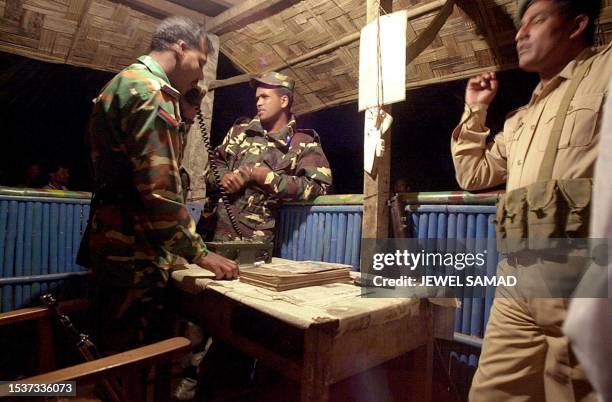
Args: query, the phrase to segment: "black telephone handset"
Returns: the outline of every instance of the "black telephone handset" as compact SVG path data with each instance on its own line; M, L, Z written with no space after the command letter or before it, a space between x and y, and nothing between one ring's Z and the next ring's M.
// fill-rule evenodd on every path
M187 102L193 106L198 107L200 106L201 99L202 99L204 95L204 91L199 89L200 88L192 88L183 95L183 96Z

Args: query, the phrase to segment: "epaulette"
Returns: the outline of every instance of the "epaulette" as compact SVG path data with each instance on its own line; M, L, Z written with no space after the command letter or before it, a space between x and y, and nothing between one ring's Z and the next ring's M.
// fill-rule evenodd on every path
M180 93L177 90L166 84L165 84L161 87L161 91L165 93L173 98L178 101L180 97Z

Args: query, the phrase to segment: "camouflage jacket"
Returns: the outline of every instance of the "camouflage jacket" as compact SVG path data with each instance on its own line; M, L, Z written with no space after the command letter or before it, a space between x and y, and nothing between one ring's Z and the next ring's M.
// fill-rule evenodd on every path
M313 130L305 130L295 129L296 120L293 116L288 125L276 133L265 132L257 116L248 123L234 125L225 137L223 142L216 150L215 162L220 177L246 164L266 164L272 171L266 179L266 184L261 187L252 182L242 191L231 196L233 208L242 227L247 227L243 234L252 230L254 237L262 236L272 240L279 200L294 201L307 201L327 192L332 183L332 177L329 164L321 146L318 134ZM225 210L220 202L217 211L217 225L214 236L216 240L226 240L236 237ZM218 188L213 175L210 171L207 177L208 188L212 190Z
M195 224L184 204L179 171L183 142L179 132L179 92L171 87L163 69L150 56L143 56L112 79L95 100L87 137L96 187L91 205L96 209L91 219L89 240L90 262L96 276L117 286L148 287L162 284L168 279L167 267L184 259L191 263L207 251L202 239L195 231Z

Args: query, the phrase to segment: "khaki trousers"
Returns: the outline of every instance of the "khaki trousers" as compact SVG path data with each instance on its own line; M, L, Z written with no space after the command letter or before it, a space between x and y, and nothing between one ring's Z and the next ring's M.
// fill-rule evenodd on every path
M585 402L594 400L592 395L590 386L570 349L568 338L562 335L561 327L567 312L568 300L560 298L531 298L496 298L494 302L486 331L478 368L473 380L469 396L469 402Z

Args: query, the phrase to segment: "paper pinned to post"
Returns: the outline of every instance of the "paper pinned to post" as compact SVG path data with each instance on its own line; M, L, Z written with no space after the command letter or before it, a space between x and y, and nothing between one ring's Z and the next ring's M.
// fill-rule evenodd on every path
M377 107L367 108L365 112L364 135L364 169L368 174L372 174L374 162L376 156L381 157L384 152L384 141L382 138L383 134L388 130L393 120L392 116L383 110Z
M368 24L361 30L360 43L359 86L359 95L358 108L360 112L370 107L389 104L405 100L406 74L406 49L407 11L403 10L389 14L380 17L380 25L376 19ZM380 27L380 42L378 38L378 27ZM378 50L380 44L380 58ZM380 74L382 79L378 79Z

